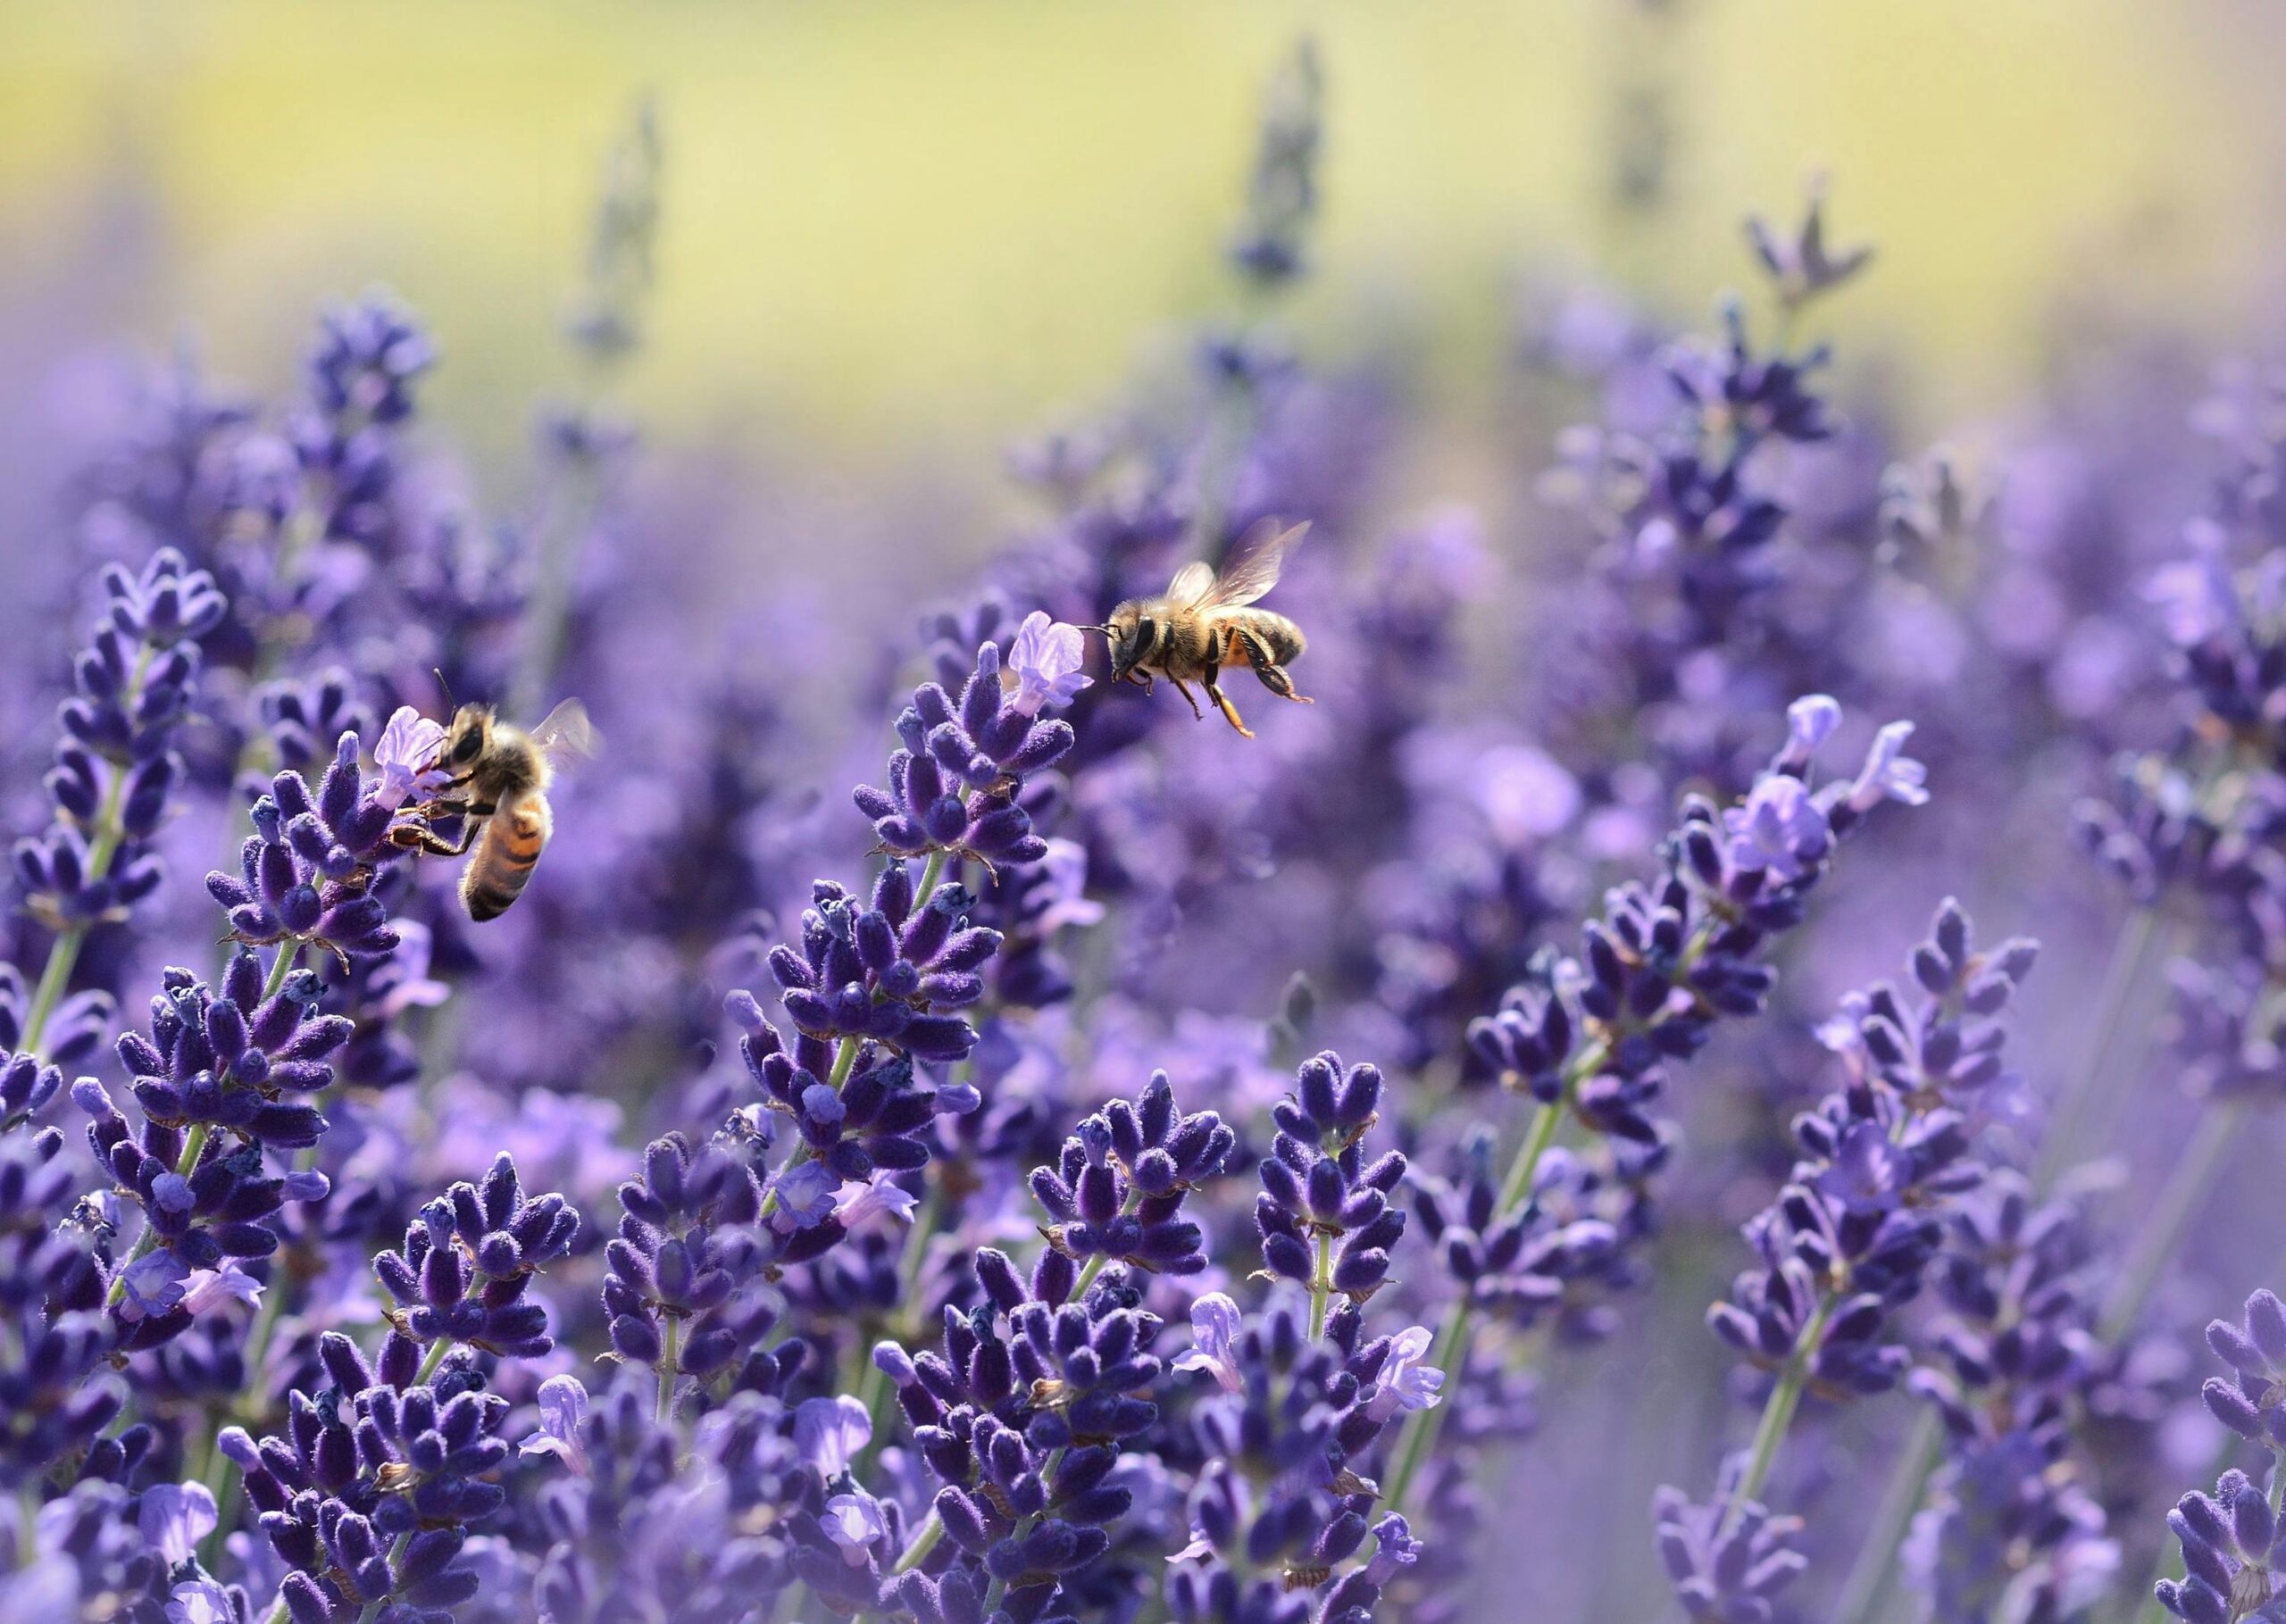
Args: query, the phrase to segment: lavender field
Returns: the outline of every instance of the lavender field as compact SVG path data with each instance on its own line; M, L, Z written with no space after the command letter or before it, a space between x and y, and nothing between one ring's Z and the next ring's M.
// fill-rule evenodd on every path
M1436 232L1340 216L1347 175L1372 199L1440 184L1346 137L1345 85L1390 86L1340 26L1249 52L1205 229L1136 222L1183 267L1128 362L1077 388L1053 332L949 406L960 344L898 362L844 345L876 404L829 429L724 405L698 353L838 355L836 332L692 331L676 289L749 270L668 247L677 214L729 209L724 147L665 90L595 96L596 141L532 172L578 196L576 240L504 238L530 330L424 309L377 228L370 271L305 305L288 236L218 259L119 162L34 269L0 270L0 1624L2141 1624L2286 1620L2286 351L2260 297L2188 296L2181 268L2056 267L2037 321L1913 313L1940 263L1905 247L1908 296L1856 320L1893 262L1882 185L1790 150L1787 187L1738 197L1703 287L1651 274L1723 135L1690 122L1691 4L1613 4L1626 31L1590 130L1593 206L1496 268L1497 330L1457 329L1405 279L1448 276ZM843 301L856 329L885 256L869 250ZM849 139L927 146L927 119L859 130ZM2198 257L2190 204L2146 236ZM934 429L889 432L899 378ZM2282 262L2232 238L2252 290Z

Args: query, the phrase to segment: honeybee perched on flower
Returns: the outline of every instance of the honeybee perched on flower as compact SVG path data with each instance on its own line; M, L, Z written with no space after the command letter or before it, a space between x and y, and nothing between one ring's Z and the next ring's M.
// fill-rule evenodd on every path
M500 721L490 705L462 704L450 728L440 731L417 777L431 795L390 831L396 844L432 854L457 856L474 849L462 878L461 896L471 919L481 923L504 912L519 897L552 833L552 811L546 796L557 762L592 755L598 739L580 701L566 699L530 731ZM430 826L432 820L462 819L458 841L440 837Z
M1231 726L1243 737L1255 737L1219 685L1219 671L1226 666L1250 665L1261 682L1274 694L1303 704L1314 702L1297 691L1285 668L1304 653L1307 639L1291 619L1271 611L1250 607L1278 582L1285 554L1300 541L1309 527L1305 522L1246 545L1223 573L1197 560L1182 566L1161 595L1122 603L1098 630L1106 635L1111 656L1111 679L1154 690L1154 676L1166 676L1202 720L1204 713L1186 680L1198 680Z

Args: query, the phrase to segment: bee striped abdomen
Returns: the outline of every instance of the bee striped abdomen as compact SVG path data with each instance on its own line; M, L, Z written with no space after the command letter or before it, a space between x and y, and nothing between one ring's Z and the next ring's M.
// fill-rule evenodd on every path
M480 922L499 916L517 899L526 885L552 830L552 817L546 797L534 793L503 809L488 820L463 878L463 899L471 920Z
M1284 665L1300 657L1307 643L1298 626L1286 617L1267 611L1246 610L1234 612L1224 629L1220 663L1226 665Z

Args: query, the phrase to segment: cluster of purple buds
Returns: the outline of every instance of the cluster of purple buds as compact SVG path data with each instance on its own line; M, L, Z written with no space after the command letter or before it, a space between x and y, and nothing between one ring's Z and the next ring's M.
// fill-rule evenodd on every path
M1243 1618L1286 1619L1294 1596L1331 1586L1342 1608L1356 1605L1364 1587L1377 1591L1419 1553L1401 1517L1371 1520L1379 1490L1355 1468L1399 1416L1438 1404L1443 1373L1422 1362L1431 1338L1422 1328L1367 1340L1355 1303L1336 1311L1322 1337L1311 1337L1295 1312L1277 1305L1248 1324L1228 1297L1210 1293L1193 1307L1194 1348L1176 1361L1177 1368L1210 1374L1218 1387L1193 1408L1190 1423L1205 1464L1189 1501L1191 1542L1174 1555L1165 1590L1169 1609L1186 1624ZM1372 1536L1381 1548L1362 1568L1341 1571Z
M813 1578L813 1593L851 1612L878 1602L880 1580L872 1552L857 1564L846 1563L826 1525L819 1479L845 1474L850 1437L843 1431L814 1424L824 1399L797 1404L789 1437L785 1403L754 1391L735 1392L686 1434L656 1416L644 1382L622 1377L591 1402L575 1378L558 1376L543 1384L538 1396L541 1427L521 1446L526 1456L554 1456L563 1469L539 1487L534 1508L547 1547L536 1580L540 1615L560 1624L601 1624L648 1613L672 1597L674 1617L736 1617L772 1606L802 1572ZM851 1494L877 1512L884 1531L897 1523L897 1507ZM503 1619L529 1615L511 1600Z
M719 1142L695 1150L680 1134L654 1141L645 1153L643 1175L619 1187L623 1213L617 1236L606 1246L604 1296L613 1350L621 1359L655 1367L670 1387L683 1374L703 1384L739 1361L776 1323L775 1307L753 1284L771 1256L760 1228L763 1188L750 1162Z
M1910 723L1881 729L1859 776L1812 790L1804 775L1841 718L1833 700L1812 695L1789 707L1789 741L1740 804L1722 810L1692 796L1663 851L1667 873L1656 886L1629 883L1608 893L1606 917L1584 926L1580 962L1542 960L1535 982L1512 991L1497 1014L1471 1023L1468 1038L1477 1058L1508 1088L1548 1104L1564 1103L1593 1132L1656 1145L1662 1131L1652 1110L1664 1087L1665 1063L1697 1054L1720 1020L1756 1015L1766 1003L1776 975L1760 958L1772 937L1801 923L1808 894L1825 873L1835 845L1873 807L1891 798L1916 805L1926 799L1922 764L1902 754Z
M1134 1103L1116 1099L1086 1119L1063 1145L1056 1166L1033 1169L1029 1187L1052 1222L1046 1233L1055 1253L1095 1266L1114 1260L1161 1274L1195 1274L1206 1266L1205 1234L1198 1224L1181 1216L1185 1199L1193 1189L1219 1174L1236 1144L1236 1135L1214 1112L1181 1112L1164 1072L1156 1073Z
M843 1037L838 1045L797 1028L791 1050L749 994L733 993L726 1003L730 1016L745 1031L739 1051L763 1096L765 1125L777 1114L791 1118L801 1137L796 1151L781 1166L766 1195L765 1217L790 1212L806 1226L824 1218L839 1181L866 1180L878 1170L907 1171L925 1166L930 1156L926 1131L936 1113L972 1111L979 1102L973 1087L961 1083L932 1087L918 1085L911 1059L870 1043ZM780 1261L804 1261L788 1252Z
M1748 240L1785 311L1797 311L1856 277L1873 259L1873 248L1864 244L1836 251L1826 243L1824 215L1826 185L1822 176L1812 179L1802 221L1790 235L1782 235L1759 216L1750 217L1744 226Z
M2224 844L2223 829L2191 777L2157 755L2123 759L2114 763L2112 792L2109 800L2090 797L2073 808L2073 834L2084 851L2139 904L2153 903L2170 887L2186 885L2203 889L2217 882L2217 854Z
M2071 1405L2101 1361L2090 1333L2079 1216L2068 1202L2037 1203L2023 1178L2004 1171L1948 1214L1947 1248L1934 1273L1936 1293L1948 1311L1931 1335L1942 1364L1922 1366L1907 1379L1910 1389L1933 1405L1944 1426L1946 1459L1934 1476L1907 1554L1907 1564L1945 1624L1991 1616L2006 1598L2044 1597L2056 1617L2074 1616L2116 1565L2101 1507L2090 1495L2072 1448Z
M185 1616L194 1624L246 1624L245 1594L213 1583L190 1562L192 1548L214 1520L213 1503L203 1488L159 1484L135 1495L122 1482L88 1473L70 1490L39 1506L11 1508L30 1526L12 1534L21 1547L38 1551L38 1556L0 1579L0 1598L12 1618L62 1620L99 1616L156 1624ZM188 1611L202 1601L219 1611Z
M1264 289L1290 284L1305 273L1307 235L1319 204L1317 171L1322 140L1322 73L1314 43L1305 38L1267 87L1259 130L1257 155L1249 179L1244 219L1228 250L1231 262L1245 278Z
M989 1595L1007 1594L1011 1610L1044 1603L1064 1578L1094 1562L1111 1547L1105 1527L1126 1514L1132 1490L1107 1481L1119 1459L1117 1445L1154 1426L1160 1412L1146 1395L1159 1382L1165 1366L1150 1350L1162 1328L1122 1272L1114 1270L1085 1285L1072 1259L1055 1250L1044 1253L1027 1282L1005 1253L987 1247L977 1253L974 1272L984 1300L967 1314L947 1304L939 1349L911 1353L891 1341L875 1347L875 1364L891 1378L923 1460L942 1482L934 1507L953 1545L980 1570ZM900 1581L900 1598L917 1612L965 1605L946 1594L948 1584L966 1591L969 1580L915 1573Z
M802 919L800 952L783 944L771 951L767 961L788 1018L804 1034L823 1039L869 1039L896 1046L919 1061L954 1062L964 1058L976 1041L974 1029L951 1012L974 1004L984 994L981 969L1001 945L998 933L965 924L972 897L957 883L939 886L917 906L907 864L895 860L883 868L868 906L861 909L840 886L820 880Z
M0 1133L25 1126L61 1090L63 1077L59 1064L41 1062L37 1057L0 1047Z
M320 1356L333 1389L316 1401L295 1391L286 1433L255 1441L239 1428L226 1428L219 1440L224 1454L240 1467L263 1535L288 1567L280 1593L294 1624L344 1624L358 1619L389 1619L393 1624L449 1624L454 1608L475 1595L482 1578L463 1557L467 1528L501 1508L506 1493L490 1478L507 1460L510 1445L498 1434L511 1406L465 1369L435 1373L415 1370L421 1351L413 1340L393 1333L371 1364L346 1337L330 1333L321 1339Z
M1917 1004L1888 982L1845 997L1840 1013L1820 1028L1820 1037L1841 1059L1851 1076L1922 1116L1924 1130L1940 1105L1973 1128L2020 1115L2024 1080L2003 1062L2007 1030L2002 1020L2038 955L2038 943L2025 937L2012 938L1986 953L1974 951L1971 922L1956 901L1948 898L1936 915L1929 938L1915 949L1908 962Z
M1914 1004L1886 983L1850 997L1823 1035L1846 1059L1841 1084L1791 1125L1799 1156L1773 1203L1743 1227L1757 1261L1706 1316L1716 1336L1774 1380L1752 1468L1705 1506L1667 1489L1658 1500L1661 1545L1687 1609L1705 1617L1769 1617L1770 1596L1798 1567L1787 1550L1757 1554L1736 1538L1757 1509L1749 1504L1804 1389L1834 1398L1882 1393L1899 1384L1913 1364L1909 1347L1894 1340L1896 1312L1921 1295L1946 1238L1942 1217L1982 1187L1988 1170L1970 1155L1974 1142L1967 1120L1949 1102L1957 1092L1977 1096L2001 1075L2001 1029L1989 1020L2007 1007L2035 954L2032 943L2012 940L1988 956L1974 951L1970 920L1949 898L1937 911L1931 934L1908 957L1921 999ZM1754 1583L1742 1577L1767 1557L1778 1562Z
M526 1290L539 1270L569 1253L579 1226L578 1212L558 1194L525 1197L513 1158L503 1152L480 1186L462 1182L424 1207L407 1227L402 1249L382 1252L374 1261L374 1271L399 1307L391 1320L404 1336L423 1344L460 1343L505 1356L535 1359L553 1347L546 1311Z
M1363 1304L1387 1280L1390 1252L1405 1231L1406 1214L1389 1199L1406 1174L1406 1158L1394 1149L1367 1162L1363 1141L1377 1118L1383 1086L1382 1074L1369 1063L1345 1070L1339 1055L1328 1051L1306 1062L1298 1069L1297 1094L1280 1103L1272 1112L1278 1129L1271 1153L1257 1168L1263 1188L1256 1200L1256 1217L1266 1267L1272 1275L1301 1283L1321 1300L1330 1291Z
M56 930L82 927L118 914L149 895L162 879L159 860L146 848L162 823L183 766L170 746L177 726L189 711L199 663L198 639L220 623L228 608L211 575L188 569L179 553L161 548L137 575L115 565L105 570L104 620L74 664L75 694L58 708L63 737L45 783L58 818L46 833L20 841L13 851L17 879L34 912Z
M2015 938L1987 957L1974 952L1970 920L1948 898L1909 962L1923 998L1915 1009L1886 982L1846 1000L1843 1014L1823 1029L1827 1042L1845 1056L1845 1083L1792 1124L1800 1157L1775 1203L1746 1227L1761 1264L1740 1278L1737 1302L1714 1305L1709 1323L1733 1347L1766 1369L1800 1362L1821 1382L1849 1392L1877 1393L1895 1384L1909 1360L1904 1348L1878 1342L1889 1313L1918 1295L1944 1236L1937 1215L1980 1185L1987 1170L1971 1157L1971 1125L1951 1101L1975 1096L2003 1077L2004 1028L1997 1022L2036 956L2035 944Z
M255 712L279 769L302 772L321 765L335 742L346 733L364 737L371 732L375 722L371 712L356 698L352 676L337 666L307 677L264 683L254 694Z
M2156 1598L2167 1612L2190 1624L2271 1624L2282 1615L2278 1602L2281 1576L2286 1576L2286 1528L2260 1488L2239 1470L2223 1472L2212 1495L2198 1492L2184 1495L2166 1520L2179 1543L2186 1572L2182 1580L2162 1579L2155 1587Z
M408 735L394 723L377 749L377 772L370 781L359 765L359 739L354 732L341 735L314 795L299 771L280 771L251 811L255 831L242 845L239 873L209 872L207 890L225 912L236 940L253 945L274 945L289 954L307 945L322 948L342 962L388 954L398 943L384 902L373 893L377 868L406 851L389 837L399 806L427 764L427 752L408 758L396 753Z
M265 1164L264 1146L299 1147L316 1144L325 1120L305 1098L323 1091L334 1079L328 1060L347 1037L347 1022L315 1014L315 979L302 971L269 991L252 953L235 954L218 992L181 970L168 970L152 1005L149 1035L123 1033L117 1047L145 1120L134 1128L96 1079L83 1078L72 1088L73 1102L89 1117L88 1139L100 1162L144 1215L145 1228L130 1259L109 1274L107 1301L123 1320L127 1345L153 1346L180 1333L209 1295L193 1287L194 1272L221 1270L225 1259L267 1258L279 1245L279 1211L285 1203L321 1201L330 1189L327 1176L313 1169L275 1175Z
M1683 411L1652 437L1589 430L1573 437L1593 465L1581 470L1600 508L1596 520L1623 541L1611 564L1623 594L1648 564L1656 579L1678 600L1679 613L1629 611L1629 637L1642 644L1640 662L1728 642L1740 610L1781 579L1767 554L1791 512L1783 493L1753 467L1756 454L1771 440L1806 446L1831 438L1837 423L1812 381L1830 358L1823 345L1797 356L1779 346L1761 354L1749 337L1741 306L1731 300L1723 307L1721 341L1688 340L1673 345L1661 357L1663 371ZM1870 255L1861 249L1833 256L1824 247L1821 199L1814 197L1803 226L1790 243L1756 221L1754 240L1786 312L1844 282Z
M2276 1097L2286 1069L2286 1014L2278 1010L2270 993L2286 944L2273 918L2279 899L2266 887L2242 898L2245 921L2256 927L2246 949L2233 952L2221 963L2210 965L2182 958L2167 967L2172 999L2169 1035L2185 1095L2196 1101L2260 1103Z
M1015 796L1026 779L1052 766L1072 749L1075 737L1069 723L1037 717L1053 693L1034 694L1025 671L1011 669L1020 684L1013 692L1004 682L1000 652L989 643L981 646L956 704L937 682L922 684L896 724L903 746L889 760L888 790L862 786L854 794L858 808L872 821L882 850L900 856L942 855L979 862L988 870L1039 861L1047 848ZM1060 654L1038 670L1049 685L1065 674Z
M1494 1311L1504 1322L1524 1328L1554 1315L1563 1335L1577 1339L1597 1338L1610 1328L1611 1310L1595 1305L1589 1287L1625 1283L1623 1244L1648 1228L1648 1215L1627 1212L1642 1203L1623 1183L1606 1178L1585 1159L1551 1149L1536 1170L1532 1199L1504 1212L1498 1178L1491 1162L1494 1140L1489 1130L1476 1130L1456 1147L1456 1177L1422 1180L1416 1210L1447 1272L1473 1301ZM1624 1223L1607 1214L1608 1196L1617 1197Z
M296 413L288 428L296 461L313 490L305 500L320 516L319 535L371 546L385 545L393 529L391 505L396 478L396 433L414 412L413 381L434 362L434 348L409 316L378 296L325 312L321 319L319 337L305 368L310 406Z
M68 1220L79 1200L79 1180L61 1153L64 1141L59 1130L20 1126L0 1131L0 1321L8 1330L0 1339L0 1487L35 1482L61 1456L92 1445L123 1406L124 1390L108 1373L90 1378L113 1345L112 1329L100 1312L104 1285Z
M2175 675L2196 711L2195 733L2243 748L2256 762L2274 771L2286 767L2286 738L2279 731L2280 707L2286 703L2286 640L2279 635L2279 612L2286 604L2286 577L2266 535L2256 544L2263 549L2248 567L2233 569L2227 524L2211 519L2196 521L2188 528L2193 554L2157 571L2145 594L2158 608L2174 650ZM2226 482L2222 491L2226 504L2232 494Z
M1777 1597L1809 1564L1797 1545L1805 1526L1798 1516L1773 1516L1765 1505L1750 1500L1731 1515L1736 1487L1735 1473L1728 1471L1711 1503L1696 1504L1676 1488L1661 1488L1654 1501L1657 1546L1677 1598L1688 1617L1709 1624L1769 1624L1779 1616Z
M204 1123L271 1146L292 1149L314 1145L327 1126L315 1106L308 1103L335 1081L330 1059L352 1035L348 1020L319 1013L320 985L311 970L288 971L273 992L265 987L263 968L254 950L234 952L217 992L181 969L163 971L161 994L152 1001L149 1037L128 1031L117 1041L118 1055L130 1076L132 1090L147 1120L177 1127Z
M1703 428L1728 432L1727 455L1713 466L1714 479L1736 476L1752 450L1769 438L1809 445L1832 437L1837 426L1823 400L1808 387L1809 378L1831 358L1823 346L1796 358L1781 352L1758 355L1747 333L1743 309L1733 300L1722 309L1725 337L1719 345L1679 345L1667 357L1668 378L1686 403L1698 412ZM1745 533L1735 528L1716 539L1733 548L1755 545L1774 533L1774 522L1765 531L1758 516L1767 499L1757 499L1748 509ZM1692 488L1675 474L1670 473L1678 492Z
M1925 1366L1913 1377L1914 1390L1935 1404L1954 1435L1966 1437L1990 1427L1996 1414L1995 1395L2000 1389L2033 1403L2068 1393L2090 1363L2093 1351L2087 1327L2090 1313L2083 1267L2087 1245L2078 1212L2069 1202L2038 1203L2022 1176L2004 1170L1991 1175L1983 1189L1948 1213L1946 1249L1933 1275L1934 1292L1948 1312L1931 1337L1950 1373Z
M2206 1337L2213 1352L2232 1372L2232 1379L2208 1378L2201 1392L2208 1412L2232 1431L2276 1453L2286 1451L2286 1305L2269 1290L2258 1290L2246 1300L2242 1322L2235 1324L2218 1319L2209 1324Z

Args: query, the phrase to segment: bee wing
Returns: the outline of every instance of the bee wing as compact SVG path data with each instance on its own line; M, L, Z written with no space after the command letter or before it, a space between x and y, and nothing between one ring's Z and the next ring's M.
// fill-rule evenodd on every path
M535 745L555 761L587 759L595 756L602 740L593 727L582 704L578 699L566 699L555 706L530 733Z
M1252 604L1269 592L1280 578L1284 555L1300 542L1309 528L1306 521L1277 533L1268 534L1270 526L1257 527L1255 539L1217 579L1202 606L1241 606Z
M1165 595L1171 605L1177 609L1188 609L1206 602L1215 585L1215 573L1205 562L1194 561L1182 566L1172 579Z

